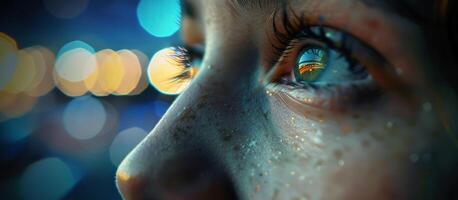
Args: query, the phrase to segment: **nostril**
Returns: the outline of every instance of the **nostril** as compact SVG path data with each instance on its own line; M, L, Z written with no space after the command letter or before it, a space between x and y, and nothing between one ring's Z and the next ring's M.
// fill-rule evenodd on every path
M160 190L161 196L165 199L237 199L237 196L231 180L228 175L224 172L223 168L215 162L202 156L186 154L187 155L174 157L174 158L163 163L158 172L155 183L156 187Z
M233 183L230 178L220 165L205 157L194 154L186 154L181 156L175 156L170 159L164 160L147 172L141 172L142 176L133 176L127 172L134 170L127 167L123 167L118 170L117 175L117 181L118 187L124 199L171 199L175 200L188 199L198 199L202 200L211 199L238 199Z

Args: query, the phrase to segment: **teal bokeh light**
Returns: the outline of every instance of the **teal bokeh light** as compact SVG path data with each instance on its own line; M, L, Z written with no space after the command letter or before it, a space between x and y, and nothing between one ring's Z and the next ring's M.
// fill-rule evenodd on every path
M20 181L20 192L22 199L27 200L39 199L42 200L55 200L62 199L71 189L76 185L77 179L73 175L70 168L66 163L61 160L57 158L47 158L36 162L29 166L25 171Z
M62 47L57 54L56 58L57 57L58 58L63 54L68 51L75 49L80 48L84 49L92 53L95 53L95 51L93 47L88 44L84 42L79 40L77 40L69 42Z
M180 5L179 0L141 0L138 5L137 10L137 16L141 26L149 33L154 36L159 37L168 37L172 35L179 30L180 26L179 24L180 16Z

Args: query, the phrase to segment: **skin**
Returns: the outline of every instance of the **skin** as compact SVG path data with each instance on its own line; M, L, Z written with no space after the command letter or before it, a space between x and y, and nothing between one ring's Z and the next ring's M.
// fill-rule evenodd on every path
M431 175L431 169L441 158L456 160L442 153L455 147L442 125L435 87L428 71L435 62L428 56L425 42L418 25L400 16L377 7L371 7L357 0L302 0L290 1L291 8L297 13L306 13L310 24L321 23L352 35L377 52L391 65L385 68L380 67L377 59L364 58L364 63L372 63L368 70L383 90L383 95L375 102L354 105L336 101L328 101L330 97L303 90L311 99L296 99L284 91L285 87L277 87L272 83L278 73L288 65L288 60L274 66L269 66L265 59L274 51L268 39L272 31L272 14L276 7L274 3L265 3L263 9L242 10L228 0L191 0L199 17L184 16L182 29L183 41L189 45L205 44L205 53L202 66L189 88L180 95L163 118L154 129L126 158L119 167L116 178L119 189L124 199L394 199L427 199L438 195L428 182L447 184L451 178ZM326 107L316 102L329 102ZM450 164L437 170L453 166Z

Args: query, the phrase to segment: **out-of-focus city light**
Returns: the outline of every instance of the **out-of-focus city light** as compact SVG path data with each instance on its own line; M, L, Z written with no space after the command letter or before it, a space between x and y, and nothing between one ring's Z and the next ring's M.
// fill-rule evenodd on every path
M173 48L166 48L156 53L153 57L148 67L148 75L151 85L155 87L159 91L164 94L170 95L174 95L179 94L186 89L193 78L181 79L178 80L175 78L185 72L186 68L183 64L175 60L176 53Z
M40 68L40 74L35 76L35 81L34 87L31 87L27 92L28 95L36 97L39 97L44 95L51 91L54 87L53 76L53 67L55 60L54 54L48 49L44 47L38 46L34 47L28 48L28 50L34 59L35 60L35 64L40 65L39 70Z
M110 94L114 92L119 88L124 76L125 71L121 57L114 51L109 49L105 49L96 53L97 65L96 71L89 77L84 81L87 87L94 95L99 96L105 96Z
M142 129L137 127L132 127L134 128L129 128L122 131L117 135L113 141L113 142L110 147L110 159L112 163L116 166L118 166L127 154L148 135L146 131Z
M49 13L58 18L67 19L69 19L74 18L78 16L87 8L89 0L64 0L66 1L58 0L44 0L43 2L46 9Z
M35 130L36 126L36 121L27 116L26 116L14 119L12 119L7 121L1 125L0 126L2 129L2 133L0 136L1 140L8 143L13 143L24 139L28 136Z
M137 85L134 89L129 95L137 95L143 92L148 86L147 68L149 60L147 54L146 56L143 52L134 49L133 51L132 49L132 53L136 54L136 55L139 60L142 70L142 74L139 81Z
M121 59L123 68L124 68L124 76L122 79L121 83L117 89L116 88L115 94L120 95L127 95L129 94L135 89L139 82L141 78L142 74L142 67L138 58L136 54L129 50L122 50L117 52Z
M57 72L53 71L53 76L56 87L60 89L59 90L65 94L70 97L78 97L83 95L87 93L88 91L83 81L73 82L66 80L57 75Z
M85 140L93 138L101 132L106 122L107 118L107 114L105 109L102 103L98 100L90 96L82 96L84 97L79 97L71 101L67 106L64 111L63 120L64 127L69 134L76 139Z
M137 9L137 15L141 26L149 33L154 36L159 37L168 37L172 35L177 32L180 26L177 22L179 22L180 18L180 7L179 0L140 0Z
M17 61L17 57L16 53L17 49L17 45L14 39L13 39L9 36L1 32L0 33L0 90L2 90L10 80L12 77L15 70L16 65Z
M24 93L18 93L20 94L15 94L14 101L13 101L6 107L2 109L1 110L0 121L3 121L12 118L14 118L22 116L33 109L38 99L37 97L33 97L28 95Z
M68 81L75 82L83 81L89 76L94 73L97 67L97 62L95 57L93 53L83 48L76 48L65 52L57 58L55 65L55 69L58 75L62 78Z
M13 93L19 93L24 91L29 87L33 80L33 78L36 72L36 69L33 57L26 51L24 50L19 50L17 53L18 62L15 68L16 68L11 78L4 89L6 91Z
M58 52L56 57L58 58L63 54L68 51L75 49L80 48L84 49L90 52L91 53L95 54L95 49L90 45L85 42L84 42L80 40L76 40L66 43L63 47L62 46Z
M47 159L40 160L34 163L27 167L20 180L20 195L23 199L28 200L33 200L37 199L44 200L56 200L60 199L75 186L78 179L74 177L70 168L66 163L61 160L57 158L45 158Z

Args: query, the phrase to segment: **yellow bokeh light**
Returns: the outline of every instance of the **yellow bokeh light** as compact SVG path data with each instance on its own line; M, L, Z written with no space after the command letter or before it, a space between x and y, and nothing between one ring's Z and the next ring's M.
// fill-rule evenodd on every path
M34 79L35 74L37 73L36 66L34 60L34 59L27 51L23 50L19 50L17 53L17 57L18 59L16 67L12 77L8 83L5 88L5 91L15 93L19 93L24 91L28 89L32 83Z
M115 94L120 95L127 95L135 89L139 82L141 78L142 74L142 68L139 60L137 56L132 52L128 50L122 50L117 52L121 59L123 65L122 65L124 69L124 76L118 88L116 89Z
M28 95L24 93L18 93L20 94L16 94L15 100L7 107L3 108L1 111L1 116L0 121L6 120L11 118L15 118L19 117L32 110L37 101L37 97L33 97Z
M41 64L43 65L43 76L36 86L27 91L28 95L37 97L42 96L48 93L54 88L53 73L53 66L55 61L55 57L53 53L48 49L44 47L38 46L37 47L33 47L30 49L33 53L34 57L41 58L42 60Z
M97 65L95 72L87 78L84 82L91 93L97 96L105 96L110 94L116 91L119 87L122 81L125 72L121 58L117 53L112 50L106 49L96 53Z
M53 70L53 77L56 87L62 92L68 96L73 97L75 97L82 96L88 92L88 88L87 90L85 83L83 81L73 82L67 80L59 76L57 72Z
M131 50L137 57L139 60L141 66L142 72L139 82L133 91L130 92L129 95L136 95L140 94L147 88L149 84L148 81L147 68L149 60L148 61L148 56L139 50L134 49L132 50Z
M11 37L8 35L2 32L0 32L0 40L7 42L12 48L17 50L18 48L17 42Z
M176 80L175 78L185 72L186 68L185 66L178 62L173 58L176 54L174 48L166 48L156 53L153 57L148 67L148 76L151 84L159 91L164 94L170 95L174 95L179 94L185 90L191 82L192 78Z

